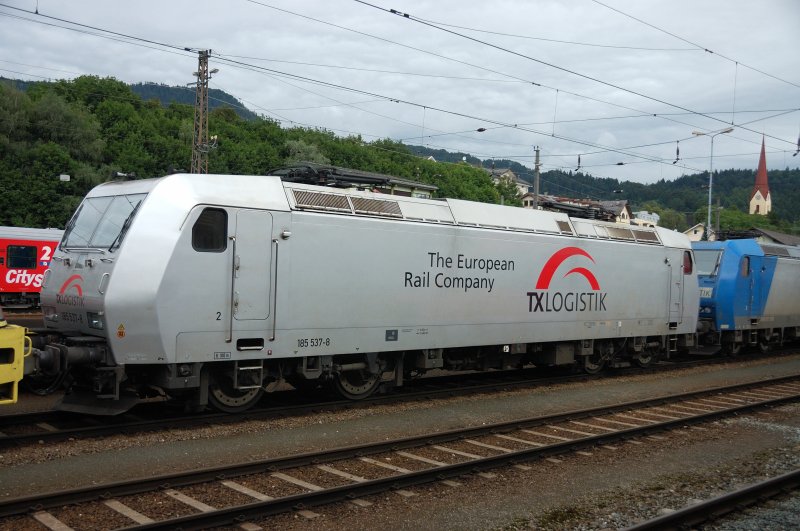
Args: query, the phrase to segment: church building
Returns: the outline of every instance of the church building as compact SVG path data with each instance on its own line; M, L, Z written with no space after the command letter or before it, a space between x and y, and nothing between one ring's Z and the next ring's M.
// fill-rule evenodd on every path
M766 163L764 139L762 137L762 145L759 163L753 190L751 194L749 205L749 214L767 215L771 210L772 202L768 184L768 180Z

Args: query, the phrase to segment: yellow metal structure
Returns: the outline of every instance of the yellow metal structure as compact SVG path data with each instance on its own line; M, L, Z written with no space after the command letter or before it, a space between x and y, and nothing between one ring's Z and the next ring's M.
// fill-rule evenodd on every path
M24 356L30 352L30 340L25 335L25 327L7 324L0 310L0 405L17 403L18 385L23 376Z

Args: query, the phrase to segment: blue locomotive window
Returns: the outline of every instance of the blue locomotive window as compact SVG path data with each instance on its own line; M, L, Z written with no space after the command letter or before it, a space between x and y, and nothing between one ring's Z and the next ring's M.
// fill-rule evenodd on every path
M744 277L748 277L750 273L750 256L746 256L742 258L741 265L741 276Z
M222 252L226 250L227 242L227 213L225 210L216 208L206 208L199 216L192 229L192 245L195 250L201 252Z
M703 275L712 276L716 275L717 269L719 266L720 258L722 254L722 250L702 250L696 249L694 252L696 266L698 275Z
M25 246L9 245L7 248L8 268L21 269L35 269L37 265L37 248L34 246Z

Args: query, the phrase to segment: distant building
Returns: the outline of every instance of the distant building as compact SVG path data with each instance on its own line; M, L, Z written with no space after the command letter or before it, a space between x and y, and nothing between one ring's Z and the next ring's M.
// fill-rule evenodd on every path
M490 175L495 185L499 184L502 179L513 184L517 187L518 193L521 196L525 195L529 190L532 184L520 178L510 169L497 169L494 168L490 169L485 169Z
M600 201L599 204L606 210L613 212L616 222L620 223L629 224L633 218L632 212L628 204L627 200L618 200L614 201Z
M682 232L692 241L701 241L703 236L705 224L703 223L698 223L691 227Z
M745 230L734 230L720 231L720 240L731 239L751 238L763 244L778 244L794 246L800 246L800 236L786 234L771 230L756 228L755 227Z
M752 230L758 234L759 234L756 238L759 242L766 243L776 243L786 245L800 246L800 236L786 234L770 230L753 228Z
M638 211L633 213L633 218L631 223L642 226L648 226L652 227L657 226L660 220L660 216L656 212L642 211Z
M762 137L762 147L754 187L750 197L749 210L749 214L766 215L772 210L772 202L768 184L768 180L766 163L764 139Z

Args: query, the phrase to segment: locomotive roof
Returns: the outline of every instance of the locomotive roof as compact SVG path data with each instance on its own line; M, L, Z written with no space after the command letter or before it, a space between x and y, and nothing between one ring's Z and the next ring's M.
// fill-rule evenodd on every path
M689 248L689 242L685 235L659 227L650 228L572 217L568 214L452 199L436 200L327 187L283 181L277 176L220 175L198 174L176 174L160 178L110 182L94 188L87 197L155 192L163 201L184 205L187 210L198 204L231 205L243 208L308 211L342 215L375 217L410 222L441 224L519 232L528 232L684 248Z
M530 232L598 239L617 240L654 245L688 248L689 243L685 235L661 228L648 228L581 218L573 218L564 213L528 209L453 199L437 200L350 190L333 189L305 184L283 182L292 210L314 211L344 215L380 217L407 221L504 230L518 232Z
M769 243L761 243L754 239L737 239L717 241L709 241L693 242L692 247L696 249L712 249L719 250L730 249L741 256L747 254L757 256L766 255L800 259L800 247L796 246L785 245Z

